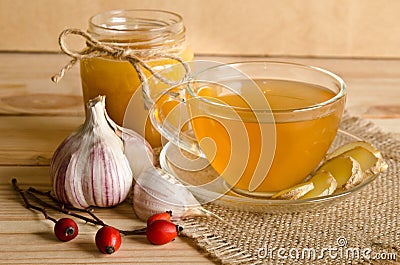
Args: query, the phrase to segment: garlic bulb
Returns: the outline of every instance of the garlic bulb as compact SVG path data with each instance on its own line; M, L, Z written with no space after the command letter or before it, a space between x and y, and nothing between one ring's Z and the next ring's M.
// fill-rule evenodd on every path
M136 214L141 220L146 221L148 217L154 214L171 210L175 219L179 219L194 216L212 216L214 215L202 207L197 199L193 195L181 182L171 175L161 169L153 167L149 167L138 176L134 189L133 207Z
M54 153L51 163L50 170L54 194L59 201L68 205L78 208L86 208L90 206L94 206L105 207L114 206L125 200L131 189L133 178L133 174L130 165L135 163L134 161L128 161L127 157L124 153L124 150L130 150L136 148L147 153L136 158L136 163L140 164L141 160L146 161L148 156L152 158L152 153L142 146L146 146L145 141L141 136L121 127L117 126L108 116L105 110L105 96L98 96L87 103L86 119L84 123L77 131L73 133L62 142ZM134 170L138 174L145 168L148 163L143 162L147 164L137 166Z

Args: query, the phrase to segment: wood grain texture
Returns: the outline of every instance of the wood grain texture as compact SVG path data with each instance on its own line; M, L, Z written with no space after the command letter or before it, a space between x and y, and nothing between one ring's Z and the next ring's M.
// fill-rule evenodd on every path
M84 112L82 93L80 86L79 67L74 67L70 71L58 85L51 81L51 77L59 71L69 60L68 56L50 55L39 56L30 54L1 53L0 70L0 114L23 115L56 115L81 116Z
M0 246L1 250L0 264L213 264L204 254L192 247L189 238L178 238L171 244L160 246L151 245L144 236L126 236L122 238L122 245L119 251L110 256L102 254L98 251L94 242L94 237L99 227L85 223L77 218L79 233L78 237L69 242L59 242L53 234L53 222L44 219L41 213L25 209L19 194L12 190L10 176L6 176L7 172L18 172L18 179L21 188L27 189L29 185L42 190L49 190L49 180L42 167L32 167L32 172L21 170L16 167L9 167L5 170L0 168ZM140 228L146 225L137 219L130 204L126 202L114 209L95 209L96 214L107 224L126 230ZM66 216L48 209L49 214L57 219Z
M75 130L83 123L83 117L47 117L35 116L31 117L27 116L0 116L0 137L1 141L0 156L0 165L49 165L53 153L62 140Z
M58 51L57 36L64 28L74 28L87 29L87 19L97 13L107 10L141 8L163 9L176 12L183 16L187 29L188 38L195 52L203 54L230 55L240 54L246 55L332 56L351 57L378 57L400 58L400 30L398 19L399 1L389 0L307 0L303 1L291 0L253 0L249 1L237 0L149 0L145 1L135 0L123 0L115 1L99 0L95 1L87 0L37 0L33 1L19 0L1 0L0 5L0 23L5 26L0 28L0 50L17 51Z
M59 84L55 84L50 80L51 76L58 72L68 60L67 56L54 54L0 53L0 114L25 115L41 115L82 116L84 111L79 73L79 67L75 66L64 77ZM263 60L286 61L311 65L327 69L341 76L347 84L348 98L347 106L349 111L356 115L374 118L399 118L400 60L338 59L299 58L289 57L254 57L238 56L230 57L197 55L195 59L199 59L228 62L251 60Z
M110 256L100 254L95 247L94 238L97 227L79 222L81 233L75 240L65 243L57 241L52 232L52 222L43 219L41 214L24 208L20 197L12 188L10 182L13 177L17 177L22 189L31 186L44 190L50 189L49 165L52 154L60 142L83 122L84 114L78 68L73 68L57 86L49 80L68 60L66 56L54 54L34 54L0 53L0 247L1 251L0 264L213 264L212 260L195 248L189 239L179 238L172 243L162 246L151 246L143 236L124 237L121 249L116 253ZM214 57L197 56L197 58L224 62L247 60L262 60L269 59L309 64L328 69L342 76L347 83L348 91L347 109L351 114L370 119L384 130L400 137L400 60L367 60L345 59L294 58L230 57ZM109 224L128 229L144 225L136 217L129 202L115 208L95 210ZM58 218L61 214L51 211L52 215Z

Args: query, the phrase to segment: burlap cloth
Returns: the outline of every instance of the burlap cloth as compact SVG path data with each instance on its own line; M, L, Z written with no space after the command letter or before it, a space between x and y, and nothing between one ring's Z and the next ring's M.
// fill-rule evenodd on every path
M204 207L215 213L233 225L228 225L215 218L194 218L184 221L184 235L193 239L195 245L200 249L208 253L216 262L224 264L356 264L383 263L400 261L400 218L399 214L400 204L399 193L400 141L392 135L383 132L373 124L362 119L346 115L343 120L341 128L374 144L382 153L389 166L387 171L355 194L338 203L326 205L315 210L279 214L257 213L231 209L220 205L210 204Z

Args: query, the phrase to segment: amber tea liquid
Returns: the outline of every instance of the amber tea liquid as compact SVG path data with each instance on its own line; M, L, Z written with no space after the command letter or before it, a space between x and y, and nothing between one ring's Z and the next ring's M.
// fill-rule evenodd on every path
M317 167L321 159L327 151L335 137L339 124L343 106L328 114L323 114L308 120L287 121L283 120L276 115L275 125L276 131L276 147L272 164L268 173L262 178L266 178L254 192L272 192L287 188L300 182ZM197 141L201 142L202 138L211 138L215 144L215 150L202 149L216 171L223 176L228 185L244 191L249 191L249 184L258 163L263 163L259 159L262 145L266 146L272 141L271 136L261 134L263 127L271 125L246 120L215 118L212 113L205 113L200 117L195 117L191 122ZM335 96L333 92L321 86L299 82L282 80L254 80L261 90L265 98L268 102L272 111L304 108L324 102ZM250 151L247 166L237 182L237 176L225 175L223 173L229 163L236 163L236 161L230 161L232 145L248 144L246 141L230 142L229 133L224 125L229 124L229 128L244 126L247 131ZM199 90L198 95L210 97L220 100L228 105L237 107L248 108L248 105L241 96L233 94L226 95L215 92L212 88ZM242 91L245 91L249 81L242 81ZM339 104L345 105L343 100Z

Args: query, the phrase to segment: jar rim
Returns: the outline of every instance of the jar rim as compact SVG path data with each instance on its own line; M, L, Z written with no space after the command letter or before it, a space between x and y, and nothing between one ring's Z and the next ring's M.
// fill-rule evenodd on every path
M164 49L174 53L181 50L185 42L186 29L183 23L183 19L181 15L170 11L154 9L115 9L96 14L89 19L89 26L88 31L92 36L100 41L128 49L148 51Z
M149 31L150 28L142 28L134 20L129 21L133 26L132 28L128 27L128 28L117 27L103 24L101 19L114 17L114 22L127 22L121 19L119 20L115 18L116 15L129 15L131 19L137 19L144 15L152 15L151 18L146 18L147 22L152 22L158 21L158 24L152 24L150 31L164 31L179 24L183 23L183 17L176 13L170 11L155 9L117 9L103 12L96 14L89 18L89 27L92 27L110 31L125 32L136 32ZM160 20L164 15L165 17L164 20ZM169 20L165 20L166 17L169 16ZM163 22L162 24L159 22Z

